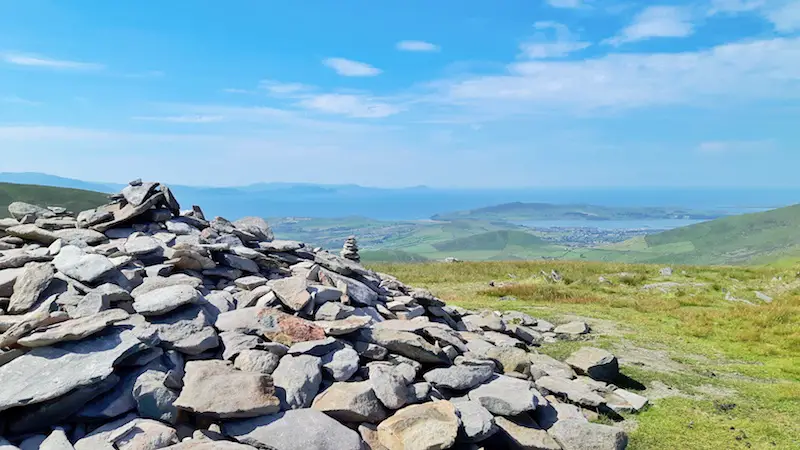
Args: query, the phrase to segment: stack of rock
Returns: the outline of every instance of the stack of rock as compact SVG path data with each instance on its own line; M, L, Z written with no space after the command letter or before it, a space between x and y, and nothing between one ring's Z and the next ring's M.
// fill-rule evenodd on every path
M76 219L51 216L42 209L15 206L14 217L37 217L31 224L15 219L0 219L0 306L0 433L1 449L264 449L439 449L454 448L623 449L628 438L621 428L591 423L590 418L642 409L648 400L613 384L618 375L617 358L603 350L585 347L562 362L537 352L536 347L558 338L576 339L590 331L584 322L554 325L518 312L474 312L446 304L426 290L409 287L390 275L376 273L348 259L292 241L275 240L267 223L259 218L206 220L199 207L184 213L166 186L138 181L127 186L111 204L79 214ZM70 227L51 225L56 218Z
M346 240L340 253L340 256L354 262L359 263L360 261L359 250L355 236L349 236Z

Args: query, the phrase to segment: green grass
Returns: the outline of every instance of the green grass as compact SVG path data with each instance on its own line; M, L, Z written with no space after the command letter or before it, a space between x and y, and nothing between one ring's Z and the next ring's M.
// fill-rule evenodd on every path
M42 206L59 206L64 207L68 210L77 213L81 211L94 208L108 202L107 194L84 190L33 185L6 183L0 183L0 218L9 217L8 205L16 201L24 202Z
M630 449L800 449L800 294L799 265L787 262L767 267L726 267L676 266L672 278L660 277L658 265L556 261L550 262L469 262L458 264L379 264L374 269L393 274L408 284L427 287L446 301L469 308L516 309L560 324L573 316L586 317L594 329L590 342L565 342L542 347L543 352L562 358L584 344L607 348L622 358L622 372L648 386L645 395L654 395L652 388L660 382L684 394L654 400L647 411L629 417L639 425L631 433ZM773 295L773 303L754 306L724 301L724 290L755 302L755 289ZM642 289L642 285L672 280L686 285L665 292ZM564 283L551 284L537 274L556 269L564 276ZM643 364L635 358L640 352L654 359ZM721 403L736 404L732 409L721 408ZM498 300L512 294L517 300ZM612 283L600 283L600 275ZM488 286L493 279L498 287Z
M367 250L359 252L362 263L379 262L396 262L411 263L426 262L430 260L420 255L399 250Z
M502 251L510 247L517 246L529 248L540 246L547 245L542 239L531 234L522 231L508 230L502 230L498 231L493 231L433 244L433 247L440 251L446 252L470 250L475 251L485 250L492 251Z

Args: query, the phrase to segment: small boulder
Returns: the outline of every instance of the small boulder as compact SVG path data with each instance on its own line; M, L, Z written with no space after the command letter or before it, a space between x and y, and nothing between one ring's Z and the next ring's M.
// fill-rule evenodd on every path
M561 446L563 450L623 450L627 447L628 439L627 434L620 428L605 425L590 423L584 421L568 419L570 420L560 420L547 431Z
M455 442L459 428L459 421L454 405L448 401L439 401L418 405L413 405L402 409L378 425L378 435L380 443L390 450L436 450L450 448Z
M570 355L565 361L568 364L579 374L586 375L596 380L612 382L619 377L619 367L617 358L612 354L605 350L592 347L584 347Z

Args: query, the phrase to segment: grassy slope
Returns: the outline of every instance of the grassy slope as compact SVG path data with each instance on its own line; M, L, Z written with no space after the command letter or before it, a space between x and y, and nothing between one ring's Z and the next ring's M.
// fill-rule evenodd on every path
M631 432L630 449L800 449L800 332L800 281L797 276L800 267L785 264L780 267L675 267L677 275L668 280L684 283L707 283L700 287L687 286L668 293L641 290L642 284L667 280L658 276L659 266L574 262L467 262L458 264L376 264L375 269L398 276L403 282L427 287L449 302L471 308L516 309L559 323L566 321L567 314L587 317L597 332L593 335L591 345L608 348L621 357L622 372L648 386L645 395L656 396L652 389L660 382L686 395L654 399L648 411L631 417L639 426ZM754 300L753 290L766 291L775 298L773 303L754 306L724 301L723 289L731 290L736 297ZM663 354L665 359L642 365L624 350L640 348ZM561 358L586 343L568 342L542 347L542 352ZM541 271L559 270L568 284L552 285L535 276ZM517 284L496 288L488 287L489 280L509 281ZM514 295L518 301L499 301L503 295ZM613 281L611 285L598 283L601 275ZM662 372L676 364L678 371ZM721 404L736 404L730 411ZM619 277L621 271L631 275Z
M75 213L107 203L107 194L76 189L6 183L0 183L0 218L10 216L7 209L9 204L16 201L20 201L43 206L62 206Z

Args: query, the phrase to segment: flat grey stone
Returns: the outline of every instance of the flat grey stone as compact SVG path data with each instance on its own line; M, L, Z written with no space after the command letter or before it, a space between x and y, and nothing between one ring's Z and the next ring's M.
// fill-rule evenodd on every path
M535 381L537 388L568 398L571 402L590 407L597 407L604 404L605 400L591 389L588 385L580 381L554 377L550 376L544 376Z
M57 428L51 432L49 436L39 445L39 450L74 450L74 448L70 442L63 428ZM0 450L2 450L2 446L0 446Z
M315 324L323 329L328 336L340 336L352 333L369 325L372 321L371 317L361 316L353 316L341 320L325 321L316 321Z
M42 293L47 289L54 277L55 271L52 265L48 263L31 263L26 265L22 274L17 277L9 303L8 312L12 314L21 314L27 312L33 308L38 302Z
M395 410L403 407L408 402L409 396L409 380L401 373L397 372L391 368L378 370L371 369L369 375L369 381L371 382L376 395L383 405L390 409Z
M10 214L14 219L18 220L27 215L31 215L37 218L51 218L56 216L56 214L48 209L28 203L19 201L15 201L8 205L8 210Z
M91 316L65 321L34 332L18 340L18 344L27 347L41 347L50 345L64 341L75 341L80 340L99 332L103 330L110 324L124 320L128 318L129 314L123 310L119 309L111 309Z
M238 354L244 350L257 349L264 350L266 342L261 338L255 335L247 334L234 331L225 331L218 334L223 347L223 359L229 360L233 360Z
M525 414L514 417L499 417L495 418L497 426L505 436L507 440L516 448L544 450L561 450L561 446L544 430L533 420Z
M434 369L424 374L423 379L437 387L442 387L455 390L465 390L470 389L489 380L493 375L493 368L487 365L481 366L471 366L458 365L445 368Z
M127 240L124 246L124 251L128 254L137 256L150 254L162 250L162 245L160 241L152 237L143 235L143 236L132 237Z
M249 259L228 253L223 253L219 256L222 264L237 269L241 270L245 272L254 273L258 273L259 269L257 263Z
M455 442L459 428L459 420L454 405L448 401L438 401L417 405L409 406L397 412L391 417L378 424L378 436L381 444L391 449L418 449L423 450L446 449L452 447Z
M532 364L531 369L532 373L534 370L542 372L550 376L561 378L574 379L576 375L572 368L567 364L544 354L540 354L530 353L528 356Z
M302 311L311 301L311 295L308 289L308 280L302 277L296 276L272 281L269 284L280 301L289 308L295 311Z
M14 285L18 277L24 273L25 268L21 267L19 268L12 268L4 269L0 270L0 297L11 297L14 291Z
M623 450L627 447L628 439L627 434L620 428L574 420L569 419L559 421L547 431L561 446L563 450Z
M268 242L274 239L273 233L267 221L259 217L244 217L233 222L233 226L255 237L255 240Z
M327 302L336 302L341 301L342 297L344 294L341 290L333 287L320 285L313 285L308 287L312 295L312 298L316 305L321 305Z
M236 286L242 289L248 290L252 290L258 287L266 284L268 280L263 277L255 275L251 275L236 279L235 282Z
M147 198L151 196L159 184L154 182L145 182L134 185L128 185L120 192L126 201L134 206L140 206Z
M185 285L196 288L202 285L202 279L184 274L175 274L168 277L152 277L145 278L142 284L131 291L131 296L135 298L155 290L171 286Z
M160 449L178 443L179 439L176 430L158 421L149 419L136 418L109 430L104 427L94 431L88 436L75 443L76 450L116 449L123 450L151 450Z
M309 355L301 355L297 356L285 355L280 361L278 366L272 375L277 395L281 402L281 410L308 408L318 392L322 380L321 367L321 358Z
M33 241L47 246L53 243L58 238L52 231L46 230L35 225L29 224L19 225L8 228L5 231L8 235L18 237L29 241Z
M309 341L297 343L291 346L288 353L292 355L306 354L321 357L331 352L342 348L343 344L335 338L327 337L327 338L320 340Z
M0 367L0 376L5 386L0 392L0 411L17 406L43 402L63 395L77 388L95 383L104 379L112 374L114 364L125 357L136 353L148 347L128 331L115 331L84 340L59 344L53 346L36 348ZM41 379L47 379L48 383L41 383Z
M331 321L344 319L351 315L354 311L353 307L336 302L325 302L316 312L314 318L317 321ZM7 269L11 271L15 269Z
M68 228L54 231L54 235L63 241L63 245L72 245L82 247L92 246L104 243L108 241L108 239L104 234L91 229L81 228Z
M270 242L259 242L259 249L269 252L289 252L293 251L298 250L303 247L303 243L297 241L285 240L273 240Z
M378 423L387 417L388 413L376 396L370 381L349 383L341 382L335 383L316 397L312 405L313 409L323 412L341 422L363 422Z
M114 265L107 257L97 254L88 254L79 248L74 246L69 245L63 247L57 256L54 258L53 263L58 271L70 277L83 283L93 283L108 273L115 269Z
M173 390L166 387L165 382L167 376L166 372L154 370L147 370L138 376L134 384L132 393L137 406L138 415L142 417L153 419L172 424L174 425L178 419L178 410L175 405L178 393Z
M261 416L278 412L280 403L276 396L272 378L264 373L237 370L228 362L216 360L192 361L186 364L186 374L184 378L184 387L175 405L180 408L202 415L218 419L246 418Z
M619 367L617 358L612 354L605 350L592 347L583 347L569 356L564 362L571 366L577 373L591 377L592 379L610 382L615 381L619 375Z
M449 360L445 354L438 348L424 340L421 336L408 332L374 328L360 330L358 340L369 342L382 346L390 351L407 357L419 362L435 364L439 363L448 364Z
M133 307L136 312L145 316L161 315L171 311L183 305L194 303L199 304L203 301L203 297L195 288L185 285L179 285L160 288L136 297Z
M254 372L266 374L272 374L278 366L281 358L279 355L265 350L257 350L247 349L239 352L234 361L234 367L242 371L250 372Z
M488 410L496 415L511 416L536 409L538 402L537 396L531 392L531 384L527 381L514 378L502 375L497 375L486 383L476 388L469 392L469 399L477 401Z
M369 359L378 361L380 360L384 360L388 354L388 350L384 347L372 343L361 341L354 341L353 344L354 348L360 356Z
M454 403L456 410L461 422L461 426L457 440L464 443L473 443L480 442L488 438L497 432L494 416L477 401L463 401Z
M344 292L350 300L352 302L358 305L371 306L378 300L378 294L362 282L324 269L320 270L320 277L323 282Z
M114 388L93 399L81 408L75 417L82 420L89 420L112 419L128 412L136 410L137 406L136 400L133 395L133 390L137 379L140 375L149 370L156 370L165 371L168 369L158 360L154 360L140 367L131 368L126 372L120 372L121 380Z
M313 409L298 409L250 419L226 422L223 426L224 433L240 442L264 449L289 450L362 450L362 442L358 433L346 427L324 413Z
M467 325L469 331L476 330L481 330L501 332L505 330L505 325L501 317L491 312L487 312L479 315L469 315L461 318L462 322Z
M580 321L574 321L566 324L560 325L555 328L554 331L557 334L571 336L576 336L585 334L589 333L589 329L588 325L584 322Z

